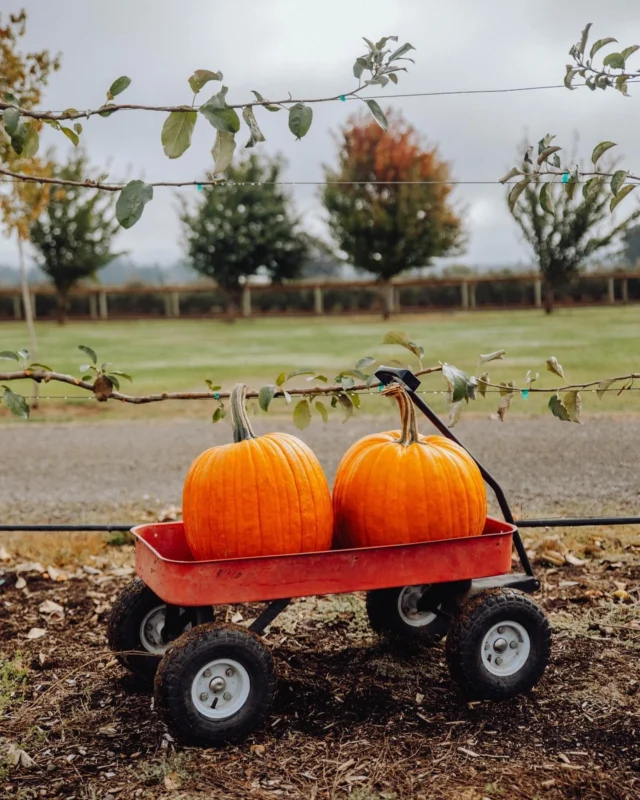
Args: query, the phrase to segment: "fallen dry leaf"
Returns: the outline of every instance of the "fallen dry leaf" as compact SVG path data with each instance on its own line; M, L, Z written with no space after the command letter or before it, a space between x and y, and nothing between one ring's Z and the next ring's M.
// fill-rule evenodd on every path
M63 582L68 580L68 576L62 571L52 566L48 566L46 571L49 575L50 579L56 582Z
M545 550L540 553L540 557L542 560L555 566L563 566L565 562L565 556L558 551L552 550Z
M618 589L612 593L612 597L621 602L629 603L632 602L632 598L630 594L624 590Z
M30 629L28 633L26 634L26 638L31 640L36 639L43 637L47 633L46 629L34 627Z
M21 562L15 566L14 570L16 573L25 572L37 572L41 574L45 571L44 567L38 562Z
M15 588L18 589L22 589L26 587L26 580L21 576L20 576L16 579Z
M182 782L179 776L176 772L171 772L166 775L164 779L164 786L167 791L174 791L178 790L181 786Z
M4 562L8 562L12 560L12 557L9 552L8 552L4 546L0 547L0 561Z
M118 731L115 726L111 725L106 725L108 726L103 726L98 729L98 732L106 736L112 737L118 735Z
M7 762L12 766L21 766L27 768L31 768L35 766L35 761L22 749L13 743L9 743L6 750L5 757Z
M573 566L583 566L587 563L586 560L582 560L570 553L565 554L565 559L567 563Z
M39 605L39 609L40 613L55 616L62 618L64 615L64 608L59 604L51 600L45 600Z

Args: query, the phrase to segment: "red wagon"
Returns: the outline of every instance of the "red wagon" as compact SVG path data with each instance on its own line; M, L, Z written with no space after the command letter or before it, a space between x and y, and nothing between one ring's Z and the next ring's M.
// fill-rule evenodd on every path
M137 579L122 592L111 612L108 632L110 645L123 665L144 678L154 679L155 702L172 731L183 741L205 745L242 738L267 716L276 689L272 656L259 637L294 597L367 591L367 613L373 629L382 636L431 642L446 636L446 655L451 675L468 697L502 700L528 690L540 679L549 661L550 629L542 609L526 595L539 589L503 492L491 475L478 463L486 482L494 489L506 522L488 517L482 535L414 544L212 561L194 561L188 548L182 523L151 524L135 527ZM382 368L376 373L381 382L401 381L414 403L446 437L458 441L415 392L420 382L410 371ZM249 627L215 623L214 611L217 606L265 601L269 604ZM516 547L525 572L511 574L512 546Z

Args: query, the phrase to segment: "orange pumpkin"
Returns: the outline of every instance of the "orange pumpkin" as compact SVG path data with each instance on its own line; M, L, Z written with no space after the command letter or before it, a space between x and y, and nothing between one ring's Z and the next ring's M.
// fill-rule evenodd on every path
M239 384L232 391L230 404L234 443L214 447L201 454L191 465L183 489L183 516L186 538L196 560L245 557L324 550L331 547L333 522L330 491L321 467L313 452L300 439L285 433L271 433L257 437L252 430L244 406L246 386Z
M486 491L479 469L468 453L459 445L441 436L423 436L418 433L415 407L402 387L394 382L382 392L394 398L400 407L402 430L369 435L356 442L346 453L339 464L334 484L333 499L336 545L343 547L365 547L417 542L478 535L482 533L487 513Z

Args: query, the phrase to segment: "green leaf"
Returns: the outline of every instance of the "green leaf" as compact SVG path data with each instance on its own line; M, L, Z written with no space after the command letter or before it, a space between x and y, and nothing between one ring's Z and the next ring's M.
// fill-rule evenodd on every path
M511 178L516 177L523 174L521 170L517 168L513 167L503 177L499 179L499 183L503 184L510 180Z
M365 369L375 363L376 359L372 357L363 357L356 363L355 368L357 370Z
M29 369L37 368L41 369L45 371L51 372L53 371L51 367L47 365L38 362L34 362L29 365Z
M395 344L404 347L416 355L420 360L424 355L424 350L422 346L410 341L405 333L401 331L389 331L384 337L381 344Z
M285 400L288 405L292 402L292 397L290 393L285 390L283 390L283 395Z
M196 70L188 80L189 85L192 91L196 94L210 81L221 81L224 75L220 72L215 72L208 70Z
M389 63L403 56L408 52L417 48L408 43L406 43L401 46L388 57L387 61Z
M103 111L99 111L99 115L104 118L108 117L114 112L110 110L101 110ZM108 107L114 105L113 103L107 103L101 108L106 109L108 109ZM59 125L58 128L59 130Z
M601 186L603 179L600 175L589 179L584 183L582 191L584 199L589 199L592 197L596 196L600 186Z
M394 73L390 73L389 75L389 79L395 84L397 85L398 83L398 78L396 74Z
M16 108L6 108L3 112L3 123L7 133L11 138L16 132L21 122L20 111Z
M538 157L537 162L539 166L546 162L549 158L551 156L562 149L560 146L549 146L542 151Z
M605 141L599 144L594 148L591 159L593 164L595 165L602 155L610 149L616 145L616 143Z
M299 103L297 103L290 107L288 122L289 128L298 141L305 136L311 127L313 116L313 109L309 106Z
M165 155L171 159L179 158L190 146L193 133L197 119L197 111L174 111L169 114L163 125L161 136L161 141Z
M212 417L212 421L215 423L227 416L224 408L221 404L215 411Z
M10 92L6 91L3 93L3 97L6 102L12 103L19 107L20 103L17 97L13 94Z
M240 127L240 120L235 110L228 107L226 101L227 87L222 87L221 91L212 97L204 104L200 107L199 111L213 126L216 130L228 133L237 133Z
M533 383L534 382L539 379L539 373L536 373L534 378L530 370L528 370L525 377L525 383L528 385L529 389Z
M350 392L348 396L349 396L355 408L359 410L361 403L360 397L357 392Z
M318 412L321 416L324 424L328 422L328 411L324 404L320 401L315 401L315 407Z
M350 398L345 393L340 393L337 397L337 402L341 405L345 412L345 416L342 423L344 423L353 415L354 411L354 407L352 402Z
M603 61L603 65L609 67L613 69L625 69L625 60L624 56L620 53L615 52L606 56Z
M556 357L551 357L546 360L546 366L547 370L553 373L566 380L563 370L562 366L558 362Z
M611 37L607 37L596 41L591 48L590 53L590 58L593 59L594 55L602 48L609 44L613 43L617 43L616 39Z
M620 91L624 96L628 97L627 87L627 83L628 75L622 74L616 78L615 86L616 90Z
M479 365L485 364L495 360L503 360L504 355L506 354L506 350L501 349L488 354L481 354L479 360Z
M569 412L558 395L553 395L549 401L548 406L554 416L558 418L562 421L570 421Z
M276 385L279 387L283 385L286 381L287 379L286 374L283 372L277 377L276 381Z
M251 90L254 95L258 101L262 104L264 108L271 112L278 112L281 108L279 106L269 103L260 93L255 90Z
M552 214L553 210L551 206L549 194L551 183L544 183L540 191L539 200L542 209L545 213Z
M632 55L640 49L640 45L633 45L623 49L621 52L622 57L626 60Z
M361 57L356 59L353 68L353 73L355 78L359 79L364 71L369 68L367 61Z
M571 391L563 394L562 402L568 414L569 421L582 424L580 417L582 406L582 401L578 391Z
M320 382L327 383L328 382L328 378L326 376L322 375L315 375L315 376L307 378L308 381L312 381L315 380Z
M217 131L215 142L211 152L214 160L214 175L222 173L228 169L232 162L236 145L234 134L222 131Z
M573 175L569 178L568 182L564 183L565 192L570 199L572 199L575 193L576 188L578 184L575 175Z
M376 121L385 132L388 130L388 121L384 113L379 105L375 100L371 99L365 99L365 103L366 103L368 107Z
M385 46L388 41L393 41L398 42L398 36L386 36L381 38L377 43L376 41L376 47L378 51L383 50Z
M4 391L2 399L11 412L16 416L25 419L29 419L30 410L28 404L23 396L13 392L8 386L3 386Z
M529 178L524 178L524 179L515 184L510 191L508 197L508 205L511 212L513 213L517 202L520 196L526 188L529 182Z
M309 401L305 399L298 402L294 408L293 417L294 423L299 430L303 430L308 427L311 421L311 411Z
M257 143L265 141L265 138L258 125L253 110L251 106L246 106L243 110L243 117L250 130L250 137L245 147L248 148L252 147Z
M153 197L153 187L140 180L132 180L120 192L116 205L116 217L121 226L126 229L131 228L141 217L145 206Z
M572 80L579 71L578 69L572 67L572 65L566 65L566 73L564 79L564 84L568 89L572 90L575 88L572 84Z
M79 370L82 372L86 372L90 370L91 369L96 369L94 366L86 364L82 364L81 366L80 364Z
M79 135L83 132L83 127L81 123L77 122L75 123L74 123L73 127L76 133Z
M215 392L220 390L223 387L220 385L214 385L212 381L208 379L205 379L205 383L208 387L211 392Z
M79 143L79 137L72 129L67 127L61 126L60 129L65 136L73 143L74 147L77 147Z
M615 196L626 179L628 175L628 171L624 170L618 170L613 174L610 185L612 194Z
M469 376L463 371L445 362L442 366L442 372L444 377L447 382L451 396L451 400L453 403L466 398L468 393L467 389L469 382Z
M345 370L340 373L336 376L336 381L339 382L343 381L345 376L353 377L364 382L368 378L365 374L358 369L354 369L352 370Z
M285 380L288 381L293 378L298 376L307 375L316 375L315 370L305 369L296 370L291 372L286 376Z
M488 387L489 379L489 372L484 372L478 379L477 386L478 390L483 397L486 397L486 392Z
M271 384L260 388L258 399L259 406L263 411L267 412L271 402L278 389L276 385Z
M111 371L109 374L110 377L117 376L123 378L132 383L133 382L133 378L128 374L118 370L114 370L116 371Z
M617 206L629 193L635 189L637 184L628 184L619 190L615 197L613 197L610 203L610 211L612 212Z
M131 83L131 79L126 76L121 76L113 82L109 89L107 93L108 99L111 99L120 94L129 87Z
M25 349L19 349L16 351L19 357L25 361L28 361L30 354L29 350Z
M509 381L508 383L500 382L500 399L497 411L500 420L503 421L507 411L509 410L510 404L515 394L515 385L514 381Z
M597 390L597 395L600 400L609 388L614 382L614 379L606 379L598 383Z
M111 382L111 383L115 389L119 391L120 387L120 383L118 379L113 375L109 374L104 376L107 380Z
M2 351L0 354L0 359L13 360L11 361L19 362L20 358L16 352L12 351Z
M81 345L77 347L87 355L88 355L94 365L97 363L97 355L93 349L87 346Z
M39 149L39 135L34 123L30 123L25 126L26 132L23 148L22 155L27 158L31 158L36 155Z
M588 23L582 32L580 42L578 46L578 51L580 55L584 55L585 50L588 39L590 28L592 27L592 23Z

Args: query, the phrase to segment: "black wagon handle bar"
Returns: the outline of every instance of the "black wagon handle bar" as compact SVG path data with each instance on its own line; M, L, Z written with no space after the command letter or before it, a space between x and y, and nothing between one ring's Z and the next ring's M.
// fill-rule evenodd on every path
M374 373L383 385L388 385L396 381L401 384L414 404L429 420L440 433L463 448L470 456L478 467L485 482L490 486L494 493L506 522L515 525L515 521L506 497L502 488L498 482L451 431L421 397L415 393L420 384L419 379L408 369L386 367L382 366ZM522 565L527 575L533 576L534 572L518 530L513 535L514 545Z

